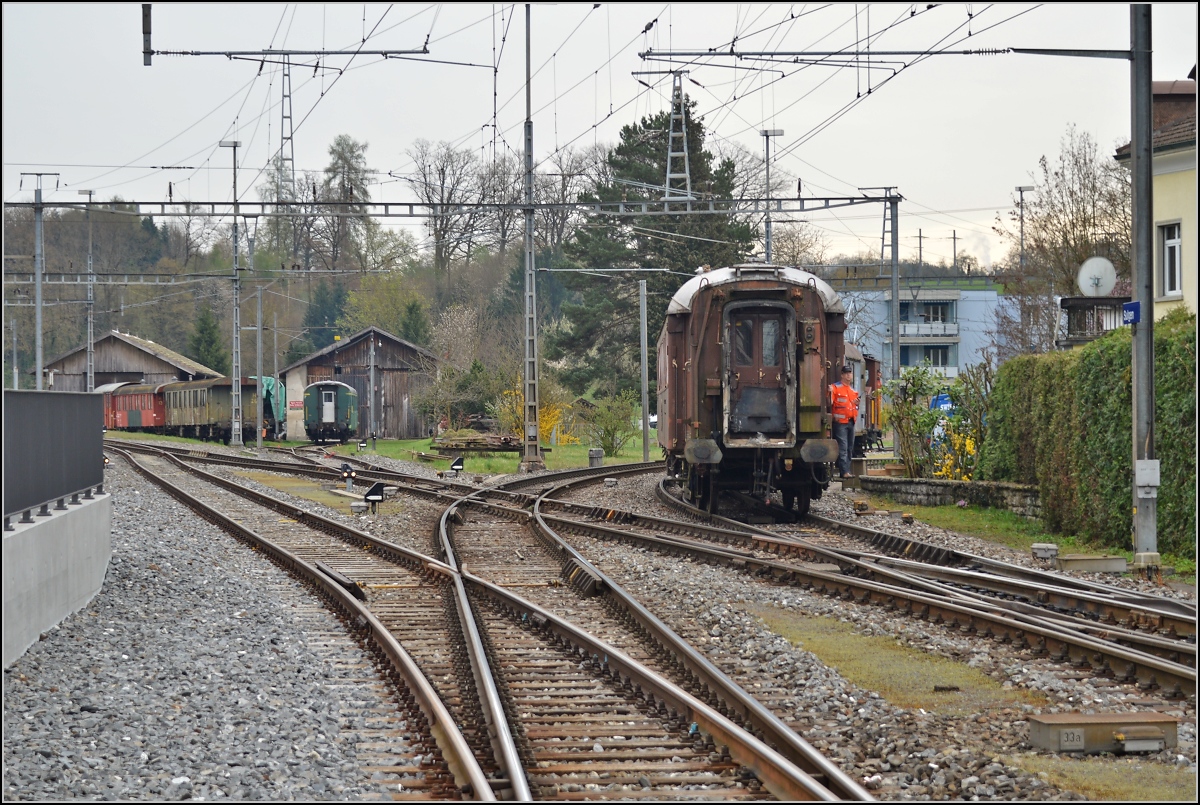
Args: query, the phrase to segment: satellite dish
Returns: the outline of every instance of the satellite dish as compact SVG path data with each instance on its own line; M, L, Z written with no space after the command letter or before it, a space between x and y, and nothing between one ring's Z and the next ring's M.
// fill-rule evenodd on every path
M1082 264L1077 276L1077 284L1081 292L1087 297L1099 297L1109 295L1115 286L1116 276L1114 266L1108 259L1101 257L1091 257Z

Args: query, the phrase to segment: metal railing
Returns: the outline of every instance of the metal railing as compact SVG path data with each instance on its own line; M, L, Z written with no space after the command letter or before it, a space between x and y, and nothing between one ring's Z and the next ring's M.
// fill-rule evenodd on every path
M6 530L10 528L10 516L22 514L21 522L32 522L35 508L38 516L49 516L52 508L61 510L103 491L103 395L92 393L4 390L3 451L4 455L3 508Z
M959 333L959 326L957 322L906 323L902 321L900 325L900 337L957 337Z

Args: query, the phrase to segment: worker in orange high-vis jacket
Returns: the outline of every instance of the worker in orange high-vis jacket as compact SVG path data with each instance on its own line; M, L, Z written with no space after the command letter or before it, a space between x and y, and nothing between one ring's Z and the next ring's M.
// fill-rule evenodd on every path
M852 386L853 373L850 367L845 365L841 369L841 381L829 386L829 394L833 419L833 436L839 446L839 454L837 465L841 478L851 478L851 456L853 451L855 422L859 411L859 395Z

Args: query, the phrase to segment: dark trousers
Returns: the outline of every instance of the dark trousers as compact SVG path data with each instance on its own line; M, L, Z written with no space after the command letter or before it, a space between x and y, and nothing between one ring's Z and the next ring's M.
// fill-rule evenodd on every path
M840 474L848 476L851 472L851 459L854 442L854 422L840 423L834 421L833 426L833 435L839 446L839 454L837 465Z

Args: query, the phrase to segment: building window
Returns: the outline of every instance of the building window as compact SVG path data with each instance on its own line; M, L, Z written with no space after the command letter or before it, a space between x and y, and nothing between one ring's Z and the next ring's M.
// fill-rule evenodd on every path
M925 309L926 311L926 321L929 323L946 323L948 320L948 305L944 304L927 304Z
M1182 278L1181 259L1182 255L1181 232L1181 225L1177 223L1158 227L1159 231L1161 261L1160 265L1161 289L1163 295L1175 295L1182 293Z
M932 367L945 367L949 365L949 346L933 346L926 349L926 358Z

